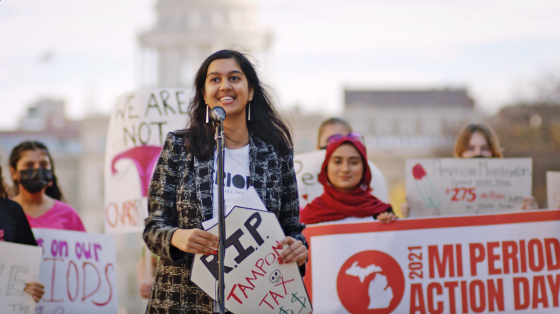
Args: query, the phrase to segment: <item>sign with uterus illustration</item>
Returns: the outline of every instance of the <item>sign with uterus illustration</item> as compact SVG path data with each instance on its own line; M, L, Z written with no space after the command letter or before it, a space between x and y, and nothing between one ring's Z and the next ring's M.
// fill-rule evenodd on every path
M523 199L532 195L532 158L477 158L471 159L449 158L439 159L406 159L405 174L407 200L410 207L410 217L449 215L460 215L480 213L495 213L521 210Z
M104 172L105 180L105 196L104 221L106 233L121 233L142 232L144 228L144 219L148 216L147 201L149 184L166 137L168 132L185 128L188 121L188 110L191 91L186 89L173 89L160 88L156 89L144 89L126 93L118 98L110 119L107 141Z

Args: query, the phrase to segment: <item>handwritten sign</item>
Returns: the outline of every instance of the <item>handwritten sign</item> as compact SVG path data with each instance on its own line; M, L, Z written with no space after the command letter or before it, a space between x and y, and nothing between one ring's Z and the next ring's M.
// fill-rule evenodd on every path
M312 307L296 263L284 264L279 264L278 257L285 248L279 243L285 236L275 214L270 212L235 206L226 218L226 254L224 266L225 272L225 308L234 313L276 314L280 313L289 314L299 313L304 314L311 313ZM208 255L196 254L190 279L215 300L217 299L218 264L217 255ZM217 225L207 231L218 235Z
M39 247L18 244L0 241L0 314L34 314L35 304L30 294L24 292L26 282L39 282L39 269L41 250Z
M325 158L326 150L322 150L318 151L301 154L294 155L294 165L298 187L299 200L300 208L304 208L307 204L312 202L315 198L320 196L323 194L324 190L323 186L318 181L318 176L321 170L321 167ZM388 192L384 177L379 169L370 161L368 162L372 175L372 180L370 185L372 188L372 194L384 202L388 203L389 201Z
M163 145L168 132L185 128L188 121L188 111L190 91L181 89L146 89L127 93L119 97L110 119L105 160L105 233L116 233L142 232L144 228L144 220L147 216L147 196L149 184Z
M315 307L315 312L323 314L366 313L519 313L551 314L559 312L560 298L560 210L542 210L537 211L501 214L489 214L401 220L386 224L374 222L309 226L303 233L310 242L310 255L305 278L305 282Z
M406 181L407 199L411 208L409 217L486 213L493 213L520 210L524 198L532 195L532 158L519 158L499 159L495 158L471 159L443 158L445 159L412 159L406 160Z
M556 172L548 171L547 174L547 194L548 208L553 209L560 209L560 172Z
M115 246L113 236L107 235L62 230L33 228L33 232L39 245L43 250L41 260L40 281L45 287L45 293L42 299L37 305L36 314L53 314L74 313L78 314L117 313L118 301L117 293L116 264Z

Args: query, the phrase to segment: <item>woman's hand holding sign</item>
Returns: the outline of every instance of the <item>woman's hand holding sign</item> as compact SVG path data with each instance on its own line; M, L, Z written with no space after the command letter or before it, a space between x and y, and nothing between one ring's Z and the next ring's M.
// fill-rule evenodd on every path
M219 237L203 230L194 228L196 229L177 229L173 234L171 240L171 244L177 248L183 251L188 253L201 254L217 254L218 245Z
M308 251L301 241L295 239L291 237L287 236L279 243L283 246L288 245L288 247L281 253L279 259L280 264L285 263L297 262L298 266L302 266L306 262L308 258Z

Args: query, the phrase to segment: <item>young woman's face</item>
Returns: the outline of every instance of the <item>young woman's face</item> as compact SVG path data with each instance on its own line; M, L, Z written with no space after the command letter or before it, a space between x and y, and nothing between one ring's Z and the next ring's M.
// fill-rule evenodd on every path
M333 153L327 167L327 173L329 181L336 189L342 192L349 192L353 190L358 186L362 179L364 170L364 167L361 155L354 145L346 143L339 146Z
M320 149L325 148L327 145L327 140L330 136L338 134L345 136L349 134L350 130L343 124L338 123L334 123L334 124L327 125L325 126L320 130L321 132L319 136L319 140L317 148Z
M479 132L474 132L471 136L467 149L462 153L461 158L471 158L480 156L483 157L493 157L493 154L487 141L485 136Z
M48 156L43 150L37 149L39 150L28 150L21 153L21 156L16 165L16 169L11 168L11 173L13 181L19 181L19 172L22 170L43 168L48 169L52 169L52 166Z
M215 106L220 106L225 109L227 118L233 118L241 114L245 117L245 109L248 102L252 100L253 96L253 89L249 87L247 78L237 63L234 59L219 59L211 62L208 68L205 84L204 99L207 105L211 108Z

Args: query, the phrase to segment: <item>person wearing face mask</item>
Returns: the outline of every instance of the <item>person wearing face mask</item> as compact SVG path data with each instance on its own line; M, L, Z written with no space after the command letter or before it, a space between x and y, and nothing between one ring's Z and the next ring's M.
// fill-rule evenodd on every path
M339 134L329 137L327 141L326 154L319 176L319 182L324 186L324 192L320 197L316 198L300 212L300 221L306 224L311 224L338 221L352 217L361 218L377 219L383 223L388 223L396 219L391 206L381 201L371 194L370 184L372 177L371 171L367 161L366 149L361 140L361 135L353 133L344 136Z
M10 242L20 244L37 246L37 244L28 221L20 205L8 198L8 192L3 181L2 172L2 168L0 165L0 241ZM35 302L39 302L45 292L44 285L37 282L27 282L25 286L24 291L32 296Z
M61 191L57 183L57 179L55 174L53 161L47 148L43 143L35 141L25 141L14 147L9 157L10 171L13 182L14 182L15 196L13 200L20 204L24 211L29 221L30 227L83 231L85 232L85 228L75 209L68 205L62 202L63 196Z
M465 126L460 132L455 143L454 152L454 158L503 158L503 156L498 137L490 126L484 123L472 123ZM523 203L521 208L524 210L538 209L538 204L533 196L524 197ZM408 218L411 208L406 202L401 208L404 216Z

